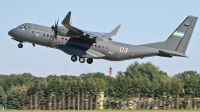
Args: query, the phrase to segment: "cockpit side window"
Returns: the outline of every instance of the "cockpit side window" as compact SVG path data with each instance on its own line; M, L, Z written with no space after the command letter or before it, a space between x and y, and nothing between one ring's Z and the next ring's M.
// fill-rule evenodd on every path
M19 29L24 30L28 29L27 28L26 26L19 26Z

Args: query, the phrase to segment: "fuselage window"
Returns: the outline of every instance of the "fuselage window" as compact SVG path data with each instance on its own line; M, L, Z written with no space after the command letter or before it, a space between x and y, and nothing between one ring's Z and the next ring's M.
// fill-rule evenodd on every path
M102 46L102 49L104 49L104 46Z
M67 41L67 37L65 40Z
M52 38L52 35L50 35L50 38Z
M34 33L34 31L31 32Z
M108 47L106 47L106 50L108 50Z
M42 35L45 36L45 33Z
M49 34L47 34L47 37L49 37Z
M94 46L97 47L97 45Z
M99 45L98 48L101 48Z

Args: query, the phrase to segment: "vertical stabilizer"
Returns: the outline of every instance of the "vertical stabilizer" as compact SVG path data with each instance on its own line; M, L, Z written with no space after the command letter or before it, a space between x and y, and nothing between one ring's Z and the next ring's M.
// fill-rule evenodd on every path
M181 24L170 36L164 43L163 49L174 51L176 51L184 54L185 53L189 42L193 32L193 30L195 26L196 22L198 18L199 17L192 16L188 16Z

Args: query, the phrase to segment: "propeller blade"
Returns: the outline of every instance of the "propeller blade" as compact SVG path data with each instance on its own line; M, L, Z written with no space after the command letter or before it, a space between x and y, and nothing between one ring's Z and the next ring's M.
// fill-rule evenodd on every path
M59 18L58 16L57 24L56 25L56 29L58 26Z
M51 26L51 30L52 29L54 33L53 38L57 38L57 31L59 19L59 16L57 20L57 22L55 19L55 24ZM53 39L52 38L52 40L53 40Z

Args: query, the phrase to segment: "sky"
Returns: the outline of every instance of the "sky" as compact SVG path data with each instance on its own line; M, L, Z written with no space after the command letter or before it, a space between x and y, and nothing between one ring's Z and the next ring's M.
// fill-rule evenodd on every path
M102 72L108 75L109 66L112 65L113 69L113 76L116 76L117 72L120 71L124 72L129 65L135 61L140 63L151 62L162 70L168 73L169 76L188 70L193 70L200 72L200 49L199 45L200 39L200 23L198 20L185 55L189 56L189 58L185 58L175 57L171 58L157 57L150 57L148 58L114 62L105 60L94 60L93 64L74 62L71 61L71 57L63 52L62 51L37 45L34 47L29 43L24 43L24 47L20 50L17 46L19 42L12 40L8 33L9 30L18 26L24 23L33 23L51 27L59 16L61 22L69 11L73 12L71 16L73 26L89 31L108 32L112 31L117 25L121 24L121 27L117 35L113 37L113 41L137 45L161 41L165 41L169 36L180 24L188 15L192 15L200 17L200 0L128 0L124 1L120 0L58 0L60 1L52 0L34 0L30 1L26 0L1 0L0 9L0 30L1 34L0 53L0 74L6 74L8 75L13 73L20 74L25 72L30 73L36 76L45 77L52 74L61 75L71 75L78 76L83 73L96 72ZM61 25L60 21L58 25Z

